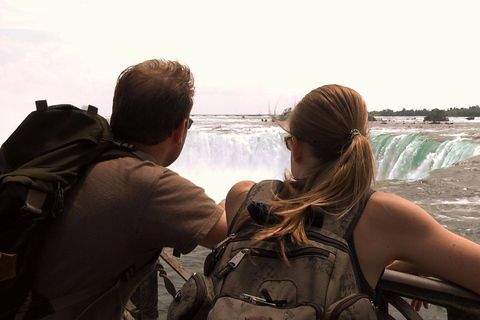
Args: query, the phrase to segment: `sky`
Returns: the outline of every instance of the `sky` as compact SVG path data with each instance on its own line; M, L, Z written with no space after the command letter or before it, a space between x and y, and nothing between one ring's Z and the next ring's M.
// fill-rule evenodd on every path
M310 91L324 84L335 83L351 87L363 96L370 110L466 107L480 104L480 1L433 1L412 0L398 1L322 1L246 0L242 1L80 0L0 0L0 138L11 132L34 107L34 100L46 99L49 104L68 103L80 106L91 104L98 107L100 114L109 117L116 78L128 66L153 58L172 59L190 66L197 82L193 114L263 114L291 107Z

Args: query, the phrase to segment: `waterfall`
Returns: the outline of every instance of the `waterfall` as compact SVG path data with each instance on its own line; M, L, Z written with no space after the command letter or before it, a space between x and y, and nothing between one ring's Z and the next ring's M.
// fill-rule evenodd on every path
M429 172L436 169L448 168L458 162L480 154L480 144L465 141L458 137L453 140L447 140L442 142L433 140L428 140L421 135L415 134L409 135L380 135L371 139L373 151L377 166L377 180L394 179L419 179L427 177Z
M217 117L208 117L204 119L195 119L194 127L190 130L182 153L171 168L205 189L208 194L217 201L224 199L228 191L234 183L243 180L283 179L285 173L288 173L290 166L290 153L285 147L283 140L284 132L278 127L272 124L266 124L258 118L234 118L230 117L221 118ZM370 138L377 168L376 180L397 179L403 180L410 179L419 179L427 177L430 171L437 169L447 168L458 162L480 154L480 144L464 139L459 136L443 141L428 139L422 134L403 134L399 132L374 134Z

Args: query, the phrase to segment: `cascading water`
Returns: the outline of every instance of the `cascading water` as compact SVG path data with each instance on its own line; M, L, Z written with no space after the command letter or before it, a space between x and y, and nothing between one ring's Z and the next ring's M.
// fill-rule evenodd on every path
M189 132L182 154L171 168L204 188L210 196L219 201L225 198L226 194L233 184L241 180L282 179L290 167L290 153L285 147L283 141L284 131L269 120L261 116L197 116L193 127ZM405 129L386 132L372 128L370 137L377 167L376 180L398 179L403 180L426 178L430 171L449 167L460 161L480 154L480 144L456 134L436 139L422 133L404 133Z
M430 125L422 123L407 123L403 120L386 120L387 124L371 123L370 137L377 167L377 180L383 180L375 185L375 190L393 193L415 202L426 210L441 224L450 230L480 244L480 190L478 186L480 167L480 158L470 158L480 154L480 136L478 123L469 123L450 125ZM223 200L232 185L241 180L282 179L284 174L290 167L290 154L283 142L284 132L265 116L194 116L195 123L190 131L183 152L171 168L205 189L210 196L217 201ZM190 255L182 257L181 263L189 270L201 270L205 256L210 252L200 247ZM445 318L446 312L432 306L428 312L435 315L434 319ZM160 301L170 301L171 297L166 292ZM168 308L167 302L161 306L164 310ZM466 164L454 165L467 159ZM184 280L179 279L177 284L183 284ZM440 170L430 174L435 168Z
M409 135L379 135L371 139L373 150L377 165L377 180L394 179L416 179L425 178L429 172L436 169L447 168L458 162L480 154L480 144L465 141L458 137L453 140L442 141L427 140L424 136L416 134Z

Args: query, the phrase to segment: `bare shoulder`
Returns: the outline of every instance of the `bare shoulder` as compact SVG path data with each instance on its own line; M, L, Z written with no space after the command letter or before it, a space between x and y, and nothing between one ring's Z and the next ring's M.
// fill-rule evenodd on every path
M425 221L433 222L434 220L423 208L412 202L399 196L393 194L382 192L375 192L371 197L365 209L366 216L373 218L381 222L390 224L395 223L415 222L417 223L423 220Z
M382 192L375 192L370 198L354 231L355 248L357 253L362 271L370 284L374 287L385 267L393 260L398 259L402 251L400 246L406 242L402 239L412 225L409 220L408 214L415 205L409 201L395 195Z
M358 225L360 233L370 232L375 234L376 241L380 241L389 246L391 255L402 251L407 243L413 243L425 239L428 235L437 234L442 231L443 227L427 212L423 208L412 202L396 195L382 192L376 192L371 197L363 213Z
M245 180L245 181L241 181L235 184L229 191L226 198L225 205L226 212L227 216L227 223L228 225L232 222L235 215L246 198L249 191L256 182Z
M396 195L388 193L378 191L373 193L367 205L371 205L376 208L386 208L394 210L397 209L401 209L405 207L417 206L412 202L406 199Z

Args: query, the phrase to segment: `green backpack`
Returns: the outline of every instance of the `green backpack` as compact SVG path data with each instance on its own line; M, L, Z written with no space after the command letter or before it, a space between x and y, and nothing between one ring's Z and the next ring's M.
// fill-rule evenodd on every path
M64 197L76 180L82 169L95 162L132 154L128 151L133 148L127 145L112 148L115 144L112 132L106 119L97 114L97 108L89 106L87 111L79 109L71 105L48 106L46 101L36 101L37 110L29 115L3 144L0 150L0 319L9 319L13 317L25 299L31 287L35 274L35 262L38 246L41 242L41 232L51 219L62 214Z
M244 228L236 234L231 234L223 241L215 246L205 261L204 274L194 274L177 293L169 308L167 319L239 319L243 320L296 319L376 319L375 309L368 295L361 293L358 276L346 238L353 230L359 215L350 215L343 219L335 220L319 207L311 206L311 226L306 233L312 244L296 245L288 245L285 253L288 259L288 265L279 255L279 245L274 241L251 242L255 228ZM252 188L240 210L248 210L253 221L260 224L265 224L266 211L275 193L279 192L283 184L279 181L263 181Z

